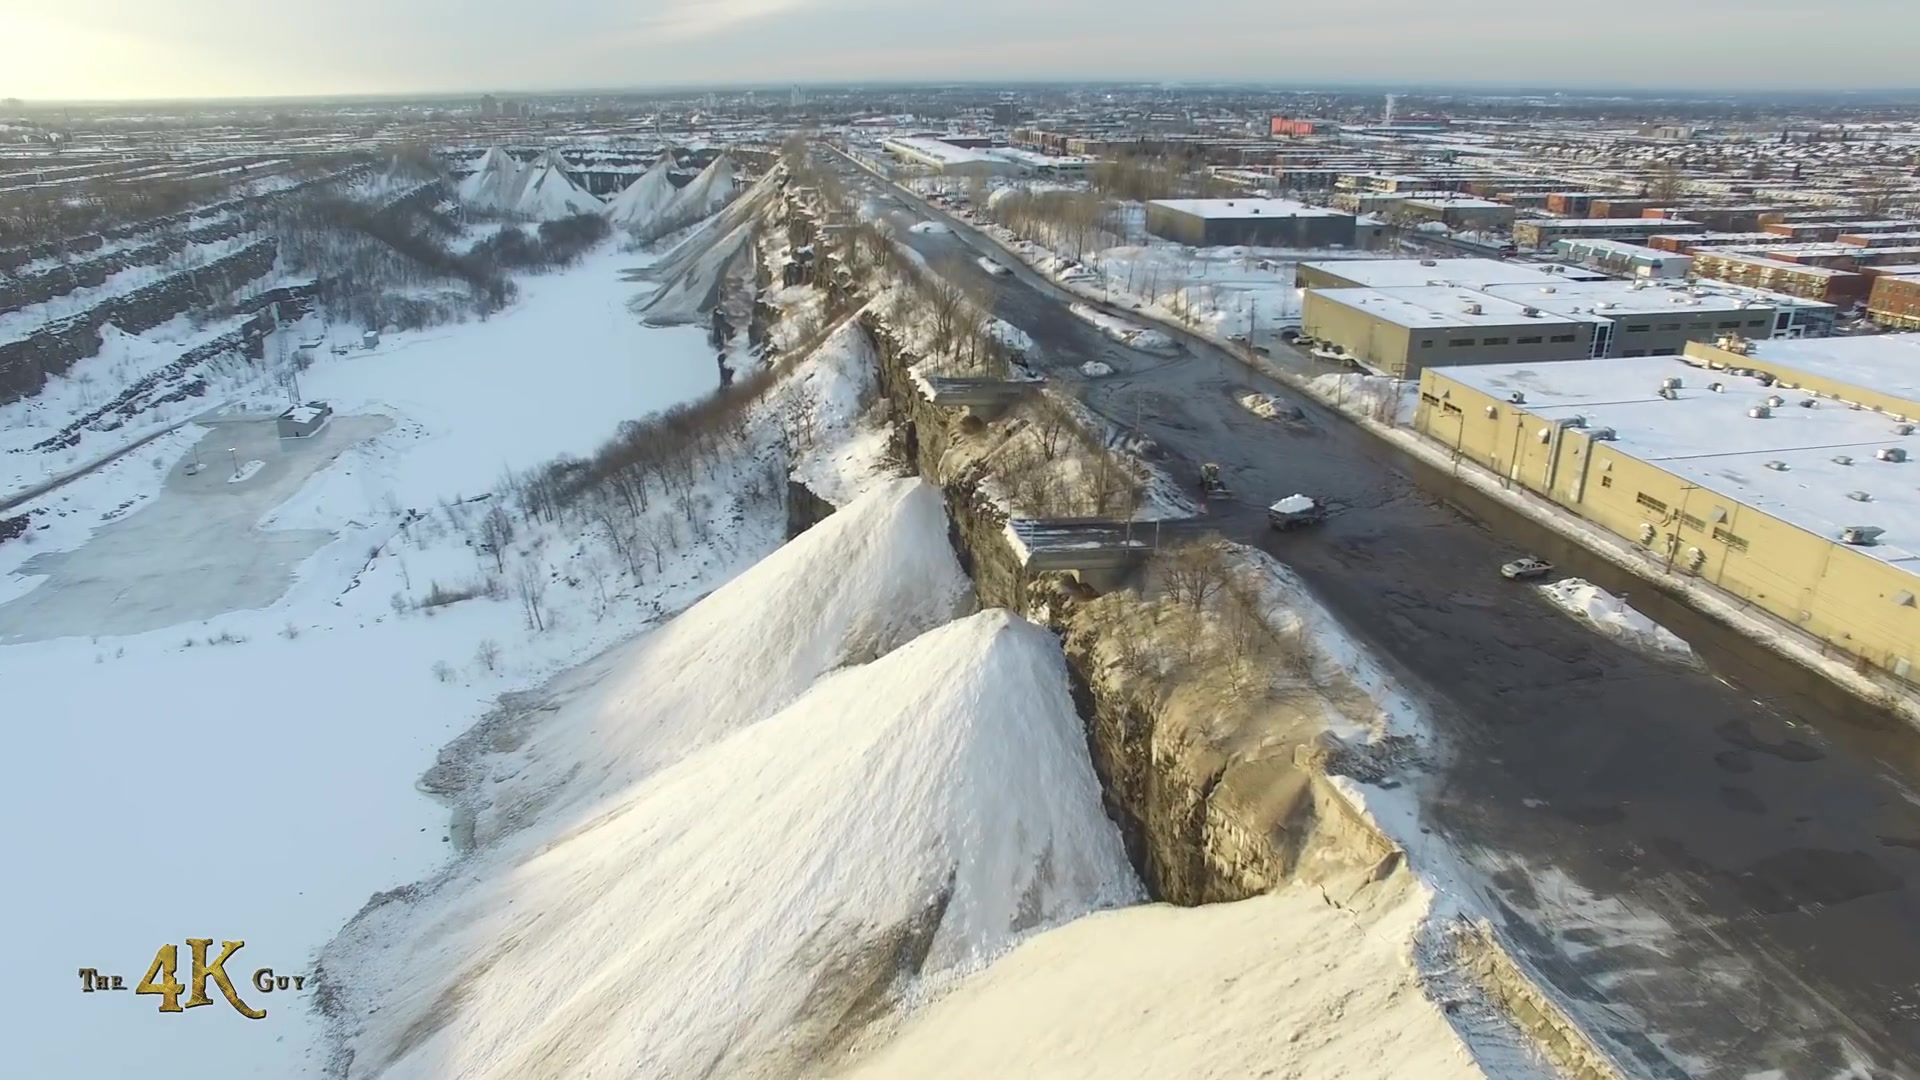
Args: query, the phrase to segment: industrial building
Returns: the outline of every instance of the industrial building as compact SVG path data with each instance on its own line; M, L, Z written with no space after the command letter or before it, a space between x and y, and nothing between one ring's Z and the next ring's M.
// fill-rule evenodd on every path
M1920 641L1920 493L1909 474L1920 446L1908 417L1920 416L1920 387L1907 377L1881 383L1882 374L1920 369L1920 334L1876 338L1757 343L1744 354L1704 345L1690 346L1689 357L1436 367L1423 372L1414 424L1420 434L1642 547L1670 570L1696 576L1812 635L1860 662L1907 678ZM1771 354L1781 370L1802 367L1827 370L1827 379L1740 375ZM1702 370L1712 362L1734 370Z
M1381 261L1302 263L1296 279L1308 285L1303 305L1302 332L1375 371L1408 379L1427 366L1595 358L1681 355L1690 343L1712 341L1733 333L1754 339L1829 335L1839 312L1833 305L1730 285L1591 279L1493 260ZM1456 271L1448 263L1470 264Z
M1146 226L1151 234L1192 246L1255 246L1313 248L1352 247L1356 239L1354 215L1283 199L1241 198L1157 200L1147 203Z
M882 140L883 149L906 163L922 167L943 175L956 176L992 176L1011 175L1021 171L1014 162L980 150L960 147L937 139L902 136Z
M1459 286L1428 285L1383 289L1365 288L1309 289L1303 303L1302 332L1309 337L1339 348L1347 357L1372 370L1398 378L1413 378L1430 364L1495 363L1519 360L1571 360L1592 357L1598 318L1561 315Z

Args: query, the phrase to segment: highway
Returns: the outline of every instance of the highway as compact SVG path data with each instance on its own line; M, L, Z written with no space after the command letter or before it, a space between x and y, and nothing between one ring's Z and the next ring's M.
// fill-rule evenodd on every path
M1189 334L1178 357L1150 356L1121 347L1067 311L1060 289L1022 266L1009 276L987 276L972 259L984 251L1013 266L1012 257L956 222L952 232L909 232L907 226L937 214L835 157L850 190L895 224L900 238L955 281L998 290L994 312L1035 339L1034 365L1116 424L1138 427L1165 452L1164 468L1187 480L1202 461L1217 461L1244 501L1212 507L1222 534L1263 548L1293 567L1348 630L1372 649L1427 706L1438 750L1414 783L1426 820L1468 864L1485 908L1590 1029L1607 1031L1645 1076L1726 1078L1918 1075L1903 1063L1920 1061L1920 759L1920 737L1898 721L1656 592L1652 587L1376 439L1354 424ZM1640 653L1602 637L1496 573L1499 562L1534 552L1619 594L1691 642L1705 662L1696 668ZM1262 505L1297 490L1328 498L1336 511L1323 528L1279 535L1264 527ZM1304 420L1261 420L1235 401L1250 390L1297 401ZM1091 359L1111 365L1114 376L1088 380L1078 368ZM1311 361L1276 348L1275 361L1312 371Z

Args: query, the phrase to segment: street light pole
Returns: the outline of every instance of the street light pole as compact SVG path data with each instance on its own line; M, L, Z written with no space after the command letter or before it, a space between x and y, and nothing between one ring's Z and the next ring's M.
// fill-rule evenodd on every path
M237 456L237 448L230 447L229 451L233 466L233 476L238 477L241 471Z

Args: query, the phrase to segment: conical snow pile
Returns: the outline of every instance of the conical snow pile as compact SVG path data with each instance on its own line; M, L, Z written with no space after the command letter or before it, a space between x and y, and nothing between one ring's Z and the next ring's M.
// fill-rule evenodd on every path
M712 215L727 206L738 193L740 186L736 168L730 156L723 154L717 158L677 195L672 215L677 219L689 223Z
M668 230L669 215L678 194L670 178L673 159L669 153L637 180L628 186L606 205L604 212L613 226L644 238L651 238Z
M786 708L648 778L508 867L488 871L470 891L430 896L375 972L350 972L355 992L378 986L382 1008L359 1017L352 1060L388 1080L495 1080L546 1075L608 1076L790 1075L776 1063L805 1061L836 1037L834 1020L909 980L958 972L1003 952L1027 932L1139 898L1117 832L1103 814L1058 643L1045 631L997 609L939 628L873 663L832 674ZM741 690L753 674L741 669L716 694Z
M565 172L562 160L557 151L549 150L533 165L513 207L514 212L529 219L540 221L552 221L580 214L599 212L604 206L598 199L575 183Z
M461 202L476 209L495 212L510 212L516 205L528 176L527 168L497 145L487 151L475 172L460 182L457 193Z
M476 814L475 842L483 844L519 822L527 806L588 800L609 794L781 708L828 671L882 654L959 614L969 602L970 584L951 551L945 507L938 490L915 478L876 487L634 645L614 672L546 721L520 753L496 760L486 789L493 803Z
M557 151L549 150L536 162L523 165L498 146L489 149L475 172L460 183L457 194L464 204L479 210L512 215L538 221L556 220L578 214L598 212L603 208L601 202L578 185L565 173L563 161Z

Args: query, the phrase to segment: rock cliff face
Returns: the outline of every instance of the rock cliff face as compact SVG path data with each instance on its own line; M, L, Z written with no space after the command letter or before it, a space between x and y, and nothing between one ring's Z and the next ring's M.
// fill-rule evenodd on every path
M973 578L981 604L1018 610L1053 630L1063 640L1092 757L1111 816L1119 824L1132 861L1156 898L1187 905L1236 900L1270 890L1295 875L1332 867L1392 869L1398 851L1355 814L1316 767L1326 758L1317 741L1321 721L1314 710L1260 710L1226 721L1205 702L1204 686L1170 693L1127 684L1110 676L1101 659L1103 627L1085 611L1094 593L1069 577L1028 575L1006 539L1006 513L982 492L983 475L977 468L949 469L949 452L966 434L963 418L932 406L915 391L906 371L914 361L876 319L864 318L881 363L880 385L892 403L902 456L946 493L956 554ZM791 502L792 513L818 520L821 502L809 492Z

